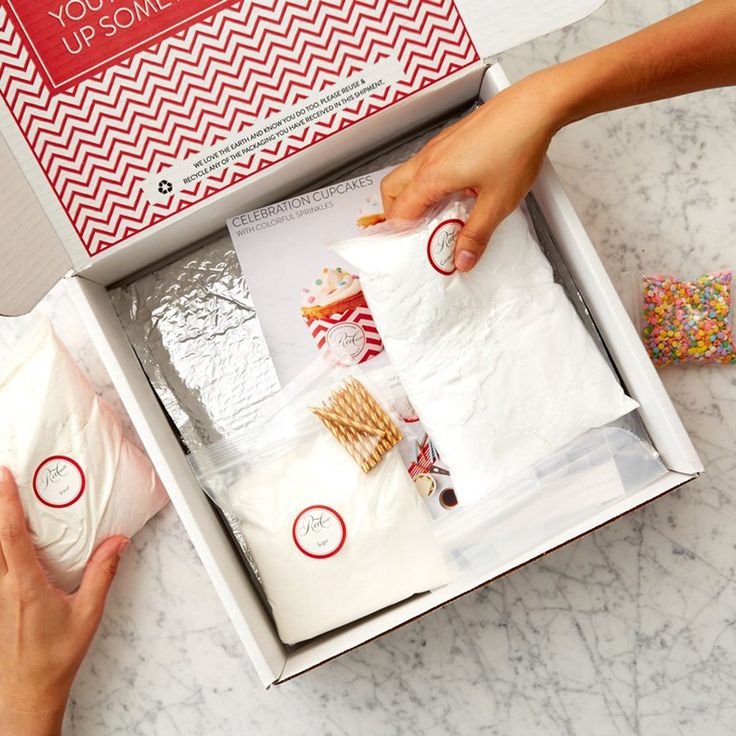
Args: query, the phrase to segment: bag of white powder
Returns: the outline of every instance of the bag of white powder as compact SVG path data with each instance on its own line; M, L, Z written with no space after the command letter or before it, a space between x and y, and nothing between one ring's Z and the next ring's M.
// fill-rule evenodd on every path
M167 503L167 497L148 458L124 437L120 420L111 408L95 392L88 378L78 367L49 324L44 322L19 345L15 353L0 370L0 464L7 466L14 475L33 540L51 582L69 592L78 587L84 567L97 545L108 537L117 534L132 536Z
M351 456L307 409L328 392L295 390L292 385L281 392L289 403L265 424L244 435L225 439L191 455L190 461L203 486L221 508L241 520L243 532L263 582L263 586L281 641L293 645L354 621L390 605L445 584L449 580L444 554L432 532L430 514L409 476L397 448L388 451L373 469L365 473Z
M456 272L453 264L455 240L470 210L472 199L454 197L417 222L384 223L368 230L366 235L336 244L333 249L358 269L363 289L388 355L415 410L451 472L460 502L479 499L489 488L503 482L591 428L605 425L638 406L626 396L559 284L554 282L552 269L531 234L525 217L518 208L497 228L483 257L470 273Z

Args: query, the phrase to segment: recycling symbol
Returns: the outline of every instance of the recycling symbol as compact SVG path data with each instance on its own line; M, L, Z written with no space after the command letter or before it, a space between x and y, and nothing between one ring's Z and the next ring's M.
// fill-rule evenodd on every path
M173 187L172 183L165 179L158 182L158 191L163 195L167 195L172 193Z

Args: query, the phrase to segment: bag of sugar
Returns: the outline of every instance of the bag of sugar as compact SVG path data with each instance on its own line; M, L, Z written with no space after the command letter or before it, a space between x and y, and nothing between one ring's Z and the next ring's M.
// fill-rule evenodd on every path
M454 197L417 222L388 222L368 230L366 235L336 244L333 249L359 270L363 290L390 359L413 406L451 472L459 501L470 502L483 496L491 486L502 483L591 428L602 426L635 409L637 404L625 394L560 285L554 282L552 268L532 236L523 213L517 209L499 225L478 265L469 273L456 272L453 261L455 240L472 207L472 199Z
M320 359L271 399L264 410L265 421L240 434L225 438L190 455L190 463L207 494L226 512L238 518L262 580L263 588L281 640L288 645L300 643L449 582L449 571L444 552L433 535L432 518L417 490L395 445L384 446L376 464L364 466L360 459L374 455L387 427L380 418L386 407L362 371ZM343 430L333 431L313 411L329 402L329 413ZM345 388L360 385L373 402L370 409L357 394ZM346 380L356 374L362 376L359 385ZM355 413L361 407L370 413L370 419ZM362 424L367 433L347 432ZM340 425L341 417L359 424Z
M16 480L29 529L43 565L52 583L69 592L78 587L85 565L98 544L111 535L132 536L167 503L167 496L147 457L124 437L120 420L107 403L98 396L86 375L82 372L48 323L43 322L29 335L0 370L0 463L11 470Z

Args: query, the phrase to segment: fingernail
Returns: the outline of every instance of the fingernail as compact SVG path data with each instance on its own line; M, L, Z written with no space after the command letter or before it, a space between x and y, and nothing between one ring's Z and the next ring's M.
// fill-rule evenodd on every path
M462 250L456 255L455 264L459 271L468 271L475 265L477 258L476 254L474 252L467 250Z
M120 557L126 551L130 544L130 540L129 539L125 539L119 543L117 550L117 555Z
M11 478L11 474L8 468L4 466L0 466L0 483L8 482Z

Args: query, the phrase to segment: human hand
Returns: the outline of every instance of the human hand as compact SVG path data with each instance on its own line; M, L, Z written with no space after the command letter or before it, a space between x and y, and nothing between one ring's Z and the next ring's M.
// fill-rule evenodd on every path
M115 574L119 558L130 541L123 536L110 537L99 546L88 563L79 590L74 594L67 594L53 587L48 581L37 558L26 524L15 482L9 470L0 466L0 736L52 736L60 733L66 701L75 675L100 623L106 596Z
M381 182L384 212L388 218L417 219L430 206L456 191L476 195L476 204L456 244L455 265L460 272L470 270L481 256L495 227L508 215L533 185L552 137L564 125L603 112L709 88L736 84L736 4L731 0L703 0L659 23L592 52L542 70L509 87L461 121L441 133L411 159L395 169Z
M459 122L446 129L432 140L416 155L395 169L383 179L381 186L384 211L388 219L417 219L429 207L456 191L475 195L478 199L457 241L455 252L455 267L461 271L470 271L480 258L495 228L517 205L534 183L552 137L562 124L563 116L557 105L557 99L545 83L540 72L506 89Z

